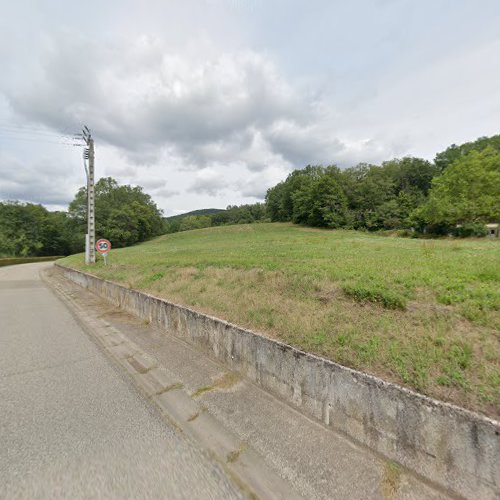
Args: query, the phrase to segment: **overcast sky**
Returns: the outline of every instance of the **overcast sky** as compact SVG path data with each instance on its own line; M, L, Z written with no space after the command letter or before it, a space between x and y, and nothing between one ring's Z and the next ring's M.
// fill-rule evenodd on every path
M81 151L66 136L79 131L84 123L90 127L96 140L96 176L112 176L120 182L143 186L167 215L203 208L262 201L267 189L286 177L290 171L310 163L349 166L362 161L375 163L406 155L430 158L449 145L500 132L500 0L131 0L81 1L0 0L0 199L17 199L41 203L52 209L65 208L85 179Z

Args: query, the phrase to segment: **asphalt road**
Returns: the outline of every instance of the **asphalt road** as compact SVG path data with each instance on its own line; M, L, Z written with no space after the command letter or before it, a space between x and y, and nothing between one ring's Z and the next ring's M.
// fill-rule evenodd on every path
M167 498L172 499L241 498L240 491L220 466L165 422L157 409L144 399L85 333L70 312L39 278L39 270L52 264L43 263L0 268L0 498Z

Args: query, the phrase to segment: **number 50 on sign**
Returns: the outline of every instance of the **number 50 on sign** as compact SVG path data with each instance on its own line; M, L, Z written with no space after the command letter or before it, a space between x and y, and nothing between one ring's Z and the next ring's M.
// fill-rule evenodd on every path
M105 265L107 265L107 260L106 258L111 248L111 244L109 240L105 239L99 239L96 243L95 247L98 252L104 257Z

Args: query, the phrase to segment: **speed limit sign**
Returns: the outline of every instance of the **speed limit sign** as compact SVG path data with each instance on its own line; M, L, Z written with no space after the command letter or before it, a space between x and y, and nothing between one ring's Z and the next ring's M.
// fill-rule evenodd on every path
M111 248L111 243L106 239L99 239L96 243L96 244L95 248L101 255L106 256L109 252Z

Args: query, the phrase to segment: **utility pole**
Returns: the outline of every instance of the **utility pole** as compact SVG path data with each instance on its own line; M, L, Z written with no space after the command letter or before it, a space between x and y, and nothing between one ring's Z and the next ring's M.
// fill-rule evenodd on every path
M83 134L83 138L87 146L84 150L84 165L87 177L87 229L85 255L85 261L86 265L95 263L95 197L94 174L94 160L95 158L94 143L91 133L87 126L84 126L82 130ZM86 160L88 160L88 166L87 168Z

